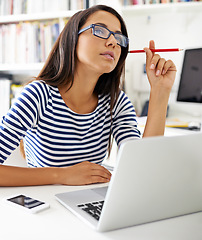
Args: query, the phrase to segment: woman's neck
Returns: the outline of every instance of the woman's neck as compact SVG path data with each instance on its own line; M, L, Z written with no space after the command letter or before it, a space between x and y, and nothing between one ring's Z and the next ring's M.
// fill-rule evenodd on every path
M58 88L63 99L67 106L74 111L78 113L85 114L94 111L97 106L98 102L98 96L94 93L94 89L98 80L99 76L92 75L88 74L83 75L76 73L74 77L74 81L72 86L68 91L66 90L70 87L68 86L59 86Z

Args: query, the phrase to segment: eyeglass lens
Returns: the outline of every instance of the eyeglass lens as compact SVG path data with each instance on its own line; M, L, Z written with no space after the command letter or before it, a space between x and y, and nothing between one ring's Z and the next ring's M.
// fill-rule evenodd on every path
M107 39L111 34L111 32L107 29L101 26L98 26L94 25L94 34L95 36ZM127 40L125 36L121 34L117 33L114 33L114 36L117 41L117 43L121 46L126 47L127 45Z

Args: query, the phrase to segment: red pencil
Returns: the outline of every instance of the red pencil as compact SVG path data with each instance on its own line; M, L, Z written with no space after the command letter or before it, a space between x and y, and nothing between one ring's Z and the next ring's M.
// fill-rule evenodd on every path
M149 49L153 52L171 52L182 51L183 49L176 48L172 48L170 49ZM146 51L142 50L130 50L129 53L143 53Z

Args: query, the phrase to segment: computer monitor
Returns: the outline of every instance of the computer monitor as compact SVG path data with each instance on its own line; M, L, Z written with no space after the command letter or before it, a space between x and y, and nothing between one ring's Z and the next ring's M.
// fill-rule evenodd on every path
M201 103L202 103L202 48L197 48L193 49L186 49L185 52L184 57L181 74L178 91L177 97L177 101L180 102Z

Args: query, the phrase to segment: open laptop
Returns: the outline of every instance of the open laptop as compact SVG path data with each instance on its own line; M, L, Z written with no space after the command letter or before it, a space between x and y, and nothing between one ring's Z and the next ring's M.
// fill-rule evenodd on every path
M122 144L119 150L117 158L117 164L112 175L112 178L108 187L95 188L57 194L56 195L57 200L76 215L99 231L107 231L160 220L177 216L198 212L202 210L202 133L193 133L188 135L167 137L154 137L128 141Z

